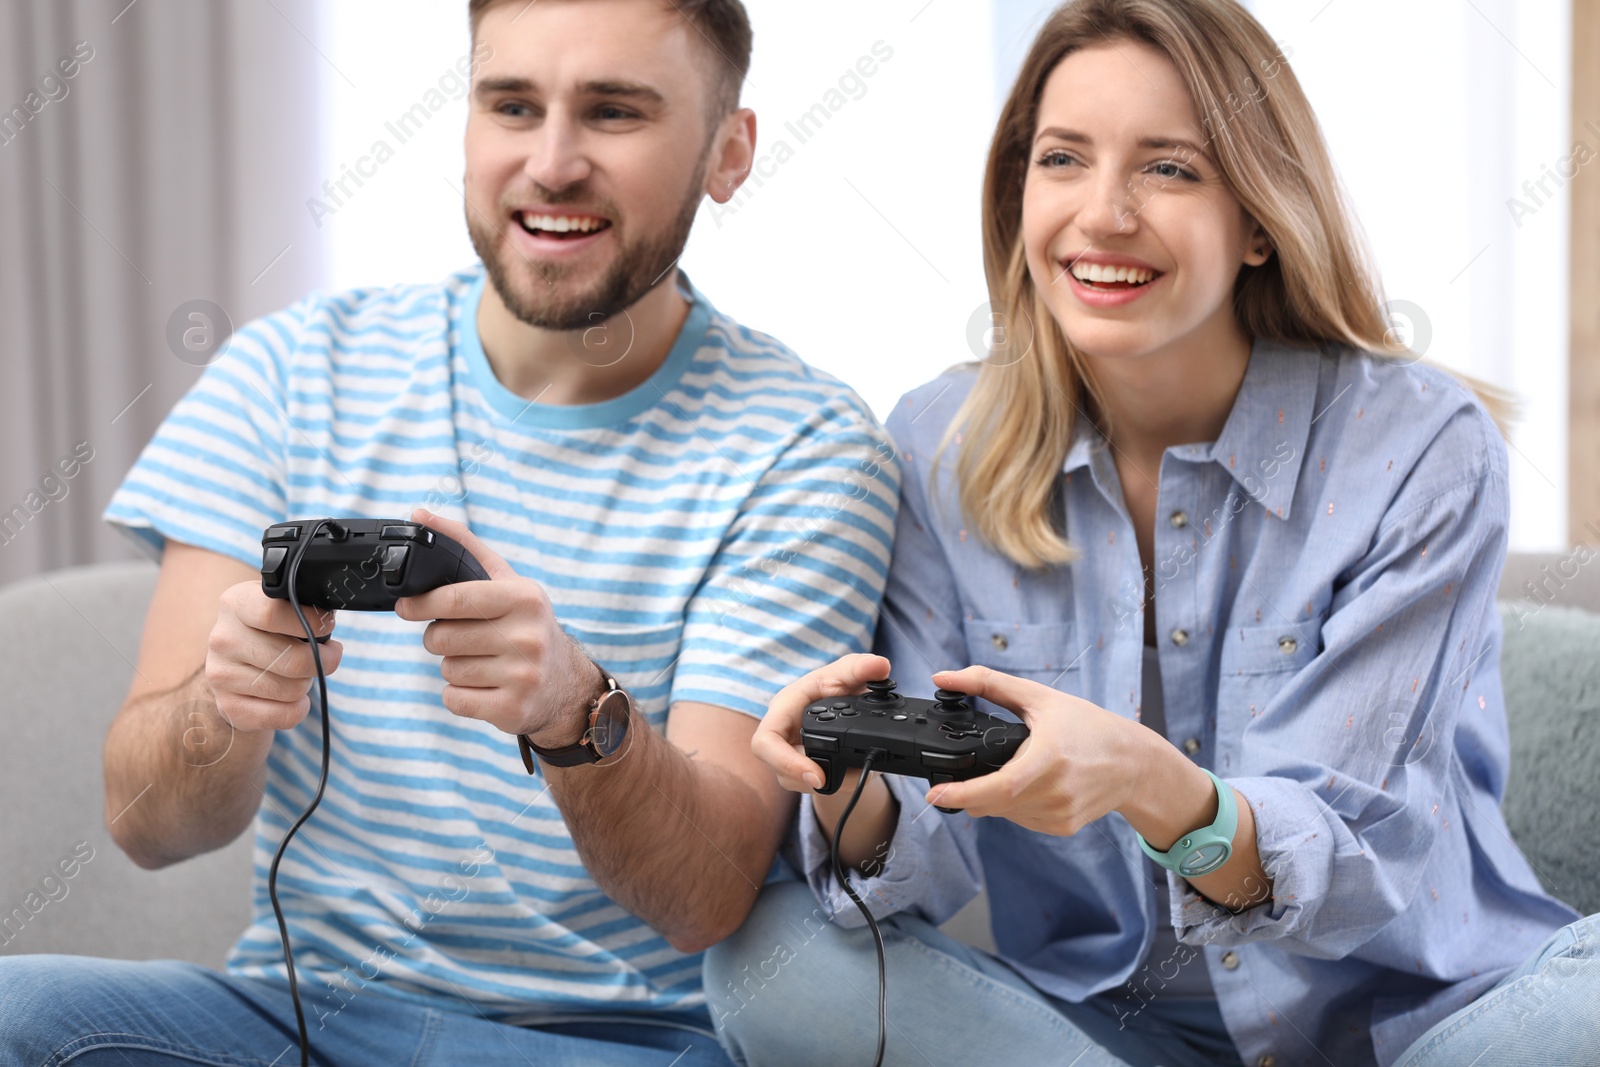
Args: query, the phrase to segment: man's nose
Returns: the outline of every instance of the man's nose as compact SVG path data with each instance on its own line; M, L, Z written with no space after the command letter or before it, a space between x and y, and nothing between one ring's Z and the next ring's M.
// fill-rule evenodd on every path
M584 181L591 174L592 166L586 153L581 130L570 118L553 110L535 136L536 140L525 165L525 173L542 188L559 191Z

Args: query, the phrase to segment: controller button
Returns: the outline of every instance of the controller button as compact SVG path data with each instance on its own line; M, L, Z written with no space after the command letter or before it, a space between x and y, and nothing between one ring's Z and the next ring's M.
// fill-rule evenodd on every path
M963 704L967 698L966 694L955 691L943 689L937 689L934 694L935 700L942 704Z
M920 724L926 724L928 720L925 716L919 715L915 717L915 723Z
M853 707L853 704L849 701L842 701L836 701L832 704L832 708L837 711L841 711L849 709Z
M287 525L270 527L266 532L262 540L298 540L301 531L298 526Z
M379 536L384 539L400 539L414 541L424 544L433 544L433 532L424 527L416 524L382 525Z
M815 716L818 721L834 721L837 717L835 713L831 711L824 711Z
M805 712L808 714L816 714L828 710L828 705L822 704L814 704L807 707Z
M384 576L385 583L392 586L401 584L403 577L410 547L406 545L392 545L385 548L380 568Z
M960 754L932 752L924 750L919 754L924 767L947 771L952 771L968 769L975 765L975 756L971 753L958 753Z
M853 707L849 707L839 712L840 716L845 717L854 717L859 714L858 710Z
M908 715L902 712L901 713L897 713L892 716L892 721L904 721L908 719Z
M837 752L839 748L839 742L837 738L823 734L803 732L803 742L808 751L814 749L825 752Z
M869 714L878 717L883 717L887 715L887 713L880 709L869 709Z
M288 550L287 546L268 546L265 551L261 572L264 577L274 584L281 582L284 577L284 566Z

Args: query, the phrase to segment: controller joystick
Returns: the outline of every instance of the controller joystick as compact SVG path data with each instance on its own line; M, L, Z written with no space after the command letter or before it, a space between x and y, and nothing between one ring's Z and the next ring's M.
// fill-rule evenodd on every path
M876 681L868 681L867 686L868 692L860 698L866 704L886 705L896 703L899 699L896 691L897 687L894 679L885 679Z
M1029 734L1026 725L976 711L968 695L948 690L937 690L934 700L899 696L892 680L868 683L868 692L855 697L814 703L805 708L801 734L806 755L821 767L826 778L816 792L829 795L840 789L847 768L864 766L869 753L877 753L872 768L883 772L923 778L933 784L970 779L995 771L1012 757ZM958 809L939 808L948 813Z
M303 606L334 610L392 611L398 598L419 595L444 585L490 578L477 561L456 541L419 523L392 519L300 519L271 526L263 534L262 588L265 596L289 600L288 575L296 552L302 552L295 585L298 600Z

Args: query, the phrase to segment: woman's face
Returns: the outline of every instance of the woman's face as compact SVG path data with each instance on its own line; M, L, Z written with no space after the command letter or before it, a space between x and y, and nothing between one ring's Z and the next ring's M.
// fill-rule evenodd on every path
M1129 358L1164 350L1209 352L1214 344L1239 336L1230 298L1240 265L1263 263L1271 250L1230 190L1209 155L1196 110L1172 62L1161 52L1143 43L1121 40L1074 52L1056 66L1044 86L1026 180L1022 212L1022 231L1030 276L1060 327L1077 348L1096 358ZM1091 271L1115 270L1118 264L1147 269L1101 288L1079 277Z

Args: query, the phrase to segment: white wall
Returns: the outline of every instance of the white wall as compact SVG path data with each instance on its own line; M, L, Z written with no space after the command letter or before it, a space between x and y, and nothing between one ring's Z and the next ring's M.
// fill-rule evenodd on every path
M1510 436L1513 550L1551 550L1566 546L1568 198L1548 179L1543 205L1515 221L1506 201L1514 195L1535 207L1521 186L1572 151L1566 142L1570 105L1570 0L1474 0L1470 3L1366 0L1253 0L1250 7L1272 35L1292 49L1291 64L1318 115L1335 161L1379 264L1388 298L1417 304L1431 329L1427 358L1512 389L1523 402L1523 416ZM1600 153L1600 130L1588 144Z
M1049 0L747 0L757 39L744 101L758 113L760 167L730 209L705 204L682 263L695 282L722 310L781 339L812 363L852 383L882 416L901 393L971 355L967 324L985 301L977 207L983 162L999 99ZM1429 358L1511 388L1523 399L1524 415L1511 439L1514 550L1554 549L1565 543L1568 198L1548 177L1541 207L1520 188L1567 156L1569 0L1396 3L1379 0L1250 0L1258 19L1289 49L1379 264L1389 298L1417 305L1427 320ZM428 0L346 0L326 7L323 48L333 66L324 150L335 180L383 138L396 155L321 222L333 288L432 279L472 261L459 198L465 101L451 101L404 145L384 126L423 97L469 48L463 3ZM893 53L855 87L838 83L876 45ZM788 126L816 104L835 107L825 125L804 138ZM1514 193L1533 209L1516 223L1506 202Z

